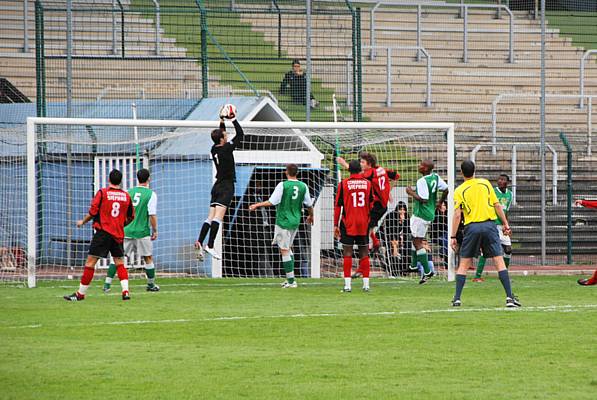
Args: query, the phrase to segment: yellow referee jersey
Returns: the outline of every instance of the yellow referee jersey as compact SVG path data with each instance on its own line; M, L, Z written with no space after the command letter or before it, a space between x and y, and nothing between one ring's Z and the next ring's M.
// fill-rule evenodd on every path
M466 225L472 222L482 222L490 220L492 221L498 219L493 205L499 201L491 184L487 179L478 178L474 178L466 181L456 188L454 196L455 208L461 208L464 216L464 224Z

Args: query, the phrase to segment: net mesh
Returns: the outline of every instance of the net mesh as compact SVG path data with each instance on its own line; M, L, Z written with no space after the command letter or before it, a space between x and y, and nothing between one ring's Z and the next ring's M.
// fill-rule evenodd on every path
M268 199L279 182L285 179L284 171L287 162L299 165L299 179L307 184L314 200L315 222L311 227L303 219L293 244L296 274L300 277L319 276L336 277L342 274L342 254L333 236L333 217L334 197L338 180L348 177L348 171L340 170L336 162L337 154L348 160L358 158L360 151L375 153L381 166L398 171L401 177L392 187L388 213L379 227L378 235L382 244L380 251L372 258L374 276L399 276L407 274L410 262L409 213L401 214L396 205L402 204L406 210L412 209L404 188L413 185L420 176L416 169L422 159L434 159L437 173L447 181L447 147L446 130L433 128L392 129L368 128L310 129L245 128L246 137L235 152L237 176L233 201L226 214L216 248L223 256L222 264L208 257L202 262L197 260L194 245L202 224L208 215L214 170L210 156L211 140L209 135L218 122L204 124L199 128L174 128L165 121L162 127L138 127L138 143L133 140L133 126L95 126L91 122L79 125L36 125L37 146L36 173L37 198L36 239L36 274L38 279L62 278L81 273L93 232L90 224L77 230L74 223L85 215L94 194L102 185L111 169L121 169L125 189L133 187L137 164L147 166L151 172L151 186L158 198L159 238L153 243L154 261L158 274L175 276L275 277L282 276L281 256L272 242L276 211L272 207L250 212L248 205ZM14 195L2 197L2 218L9 218L8 232L1 231L2 245L18 255L26 252L26 167L25 146L22 142L2 166L2 189ZM446 218L440 218L430 229L429 240L436 268L441 271L446 260ZM1 269L0 280L24 279L27 271L24 262L11 270ZM4 187L14 181L14 176L20 181L9 189Z

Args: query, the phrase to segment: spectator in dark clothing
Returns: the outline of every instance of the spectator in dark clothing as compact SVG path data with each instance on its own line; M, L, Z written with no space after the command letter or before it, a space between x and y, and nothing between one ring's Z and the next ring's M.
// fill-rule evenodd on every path
M384 232L391 246L389 253L392 267L392 270L406 270L410 264L411 245L409 233L409 227L410 225L406 203L399 201L394 211L388 214L385 220Z
M444 200L436 210L434 221L432 222L431 233L432 241L440 246L439 254L442 259L442 261L447 262L448 250L448 225L447 204Z
M286 73L280 87L280 94L289 94L294 104L306 104L306 92L307 82L306 75L303 71L299 59L294 59L292 63L292 70ZM318 106L318 101L314 99L313 95L311 93L310 107L314 108Z

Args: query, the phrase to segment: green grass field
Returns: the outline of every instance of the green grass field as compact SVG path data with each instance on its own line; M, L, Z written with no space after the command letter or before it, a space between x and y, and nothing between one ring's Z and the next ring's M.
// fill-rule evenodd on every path
M302 280L299 289L281 290L277 280L161 280L161 293L145 293L142 280L132 281L132 301L122 302L118 294L103 295L97 280L83 303L67 303L60 297L75 290L76 282L51 282L34 289L7 287L0 288L0 336L2 340L0 376L1 399L131 398L182 399L363 399L594 399L597 392L597 358L594 350L597 310L596 288L576 286L574 277L514 277L514 287L525 307L516 311L503 308L504 295L496 278L478 285L467 281L460 310L449 307L454 285L437 279L422 287L412 280L372 280L372 293L340 294L341 280Z

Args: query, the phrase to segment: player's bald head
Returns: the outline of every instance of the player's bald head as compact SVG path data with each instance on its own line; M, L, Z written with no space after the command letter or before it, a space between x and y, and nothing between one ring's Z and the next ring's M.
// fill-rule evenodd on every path
M419 167L419 172L427 174L434 170L434 163L432 160L428 159L423 159L425 160L422 160Z

